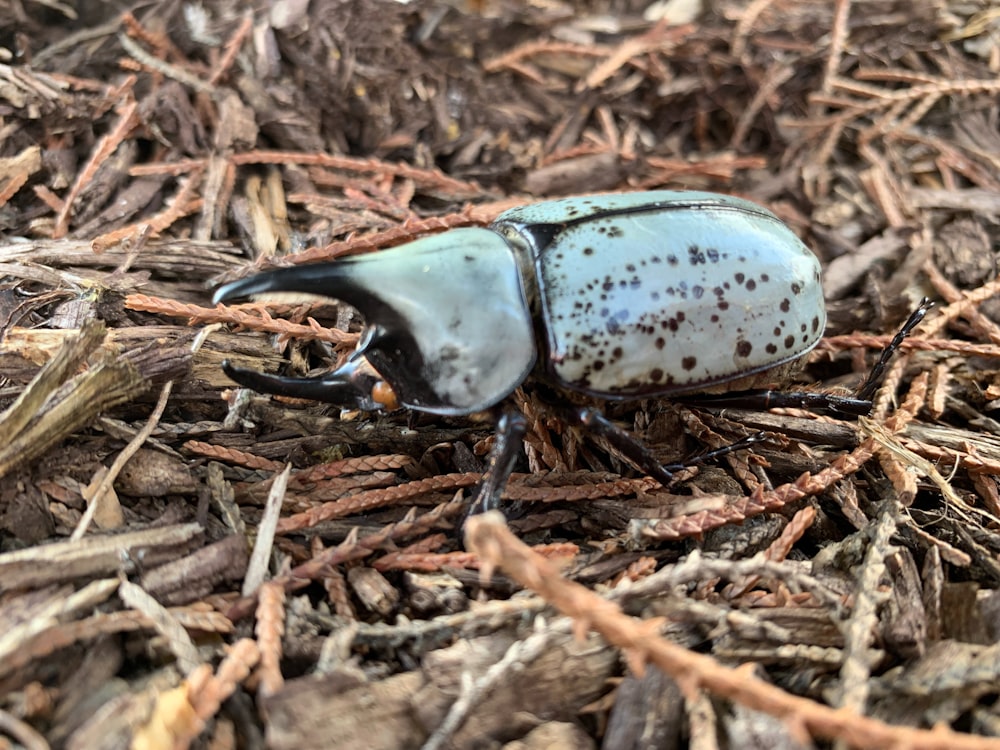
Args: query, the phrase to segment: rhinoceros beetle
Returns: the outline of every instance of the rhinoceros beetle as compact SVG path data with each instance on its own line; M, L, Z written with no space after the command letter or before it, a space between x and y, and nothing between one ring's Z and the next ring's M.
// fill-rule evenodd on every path
M466 415L496 408L531 375L566 395L611 401L750 388L811 350L823 335L826 318L818 258L773 213L744 199L702 192L659 191L561 199L515 208L502 213L490 227L456 229L377 253L318 264L277 269L219 287L214 303L270 292L300 292L338 299L357 308L367 320L359 345L345 364L328 374L310 378L279 377L222 364L234 381L258 391L315 399L367 410L402 407L438 415ZM523 417L508 408L498 419L498 438L475 508L494 507L513 467L525 426ZM666 483L672 475L641 442L591 407L564 407L565 418L598 432L646 473ZM871 392L854 399L811 394L786 395L769 392L760 397L770 404L816 405L853 414L868 413ZM723 406L733 399L724 393L713 399Z

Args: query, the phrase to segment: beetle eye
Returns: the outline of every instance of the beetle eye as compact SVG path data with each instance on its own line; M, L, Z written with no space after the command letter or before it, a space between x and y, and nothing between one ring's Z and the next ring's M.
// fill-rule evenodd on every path
M371 391L371 400L375 403L381 405L386 411L393 411L401 407L395 392L389 384L384 381L380 380L373 385Z

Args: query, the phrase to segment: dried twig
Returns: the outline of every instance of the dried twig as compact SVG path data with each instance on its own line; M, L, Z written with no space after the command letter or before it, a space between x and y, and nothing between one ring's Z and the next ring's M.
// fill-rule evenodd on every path
M200 323L230 323L247 329L279 334L280 339L317 340L347 346L355 346L358 339L357 335L323 327L310 317L308 325L299 325L271 316L264 307L257 304L230 306L220 305L213 309L140 294L132 294L127 297L125 306L130 309L156 313L177 317L187 318L191 324ZM245 310L259 310L259 316L251 315Z
M641 672L645 664L651 662L671 676L691 698L702 688L715 695L733 700L749 708L782 718L803 743L811 736L842 740L863 747L899 745L921 750L983 750L1000 747L1000 740L957 733L941 727L930 730L891 726L880 721L840 709L834 709L788 693L760 679L746 666L735 669L722 666L711 657L690 651L662 637L659 633L662 623L656 620L643 621L624 615L617 606L579 585L564 579L553 564L536 555L507 530L501 513L492 512L470 518L466 526L466 544L481 558L487 577L491 567L499 568L525 586L537 592L563 613L573 618L581 629L592 628L624 652L635 671Z
M285 632L285 592L281 586L272 582L266 582L259 587L256 632L260 658L260 666L258 670L259 684L258 694L265 698L278 692L285 682L281 672L282 638Z
M114 127L97 142L86 165L80 170L68 194L64 199L62 208L56 218L56 222L52 236L57 239L65 236L68 231L71 211L79 194L95 175L98 168L126 138L131 130L138 124L137 105L136 101L126 101L122 107Z
M257 590L264 581L270 559L274 537L279 523L279 517L284 499L288 478L291 471L291 464L288 464L283 471L276 475L271 485L263 516L259 525L254 547L242 588L242 596L248 596Z

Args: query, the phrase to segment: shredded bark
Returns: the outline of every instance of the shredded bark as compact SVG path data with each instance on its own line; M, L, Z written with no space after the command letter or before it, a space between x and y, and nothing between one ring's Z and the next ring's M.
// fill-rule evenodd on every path
M730 2L318 0L252 9L219 0L135 5L0 0L0 736L25 748L183 747L364 748L751 746L841 743L857 747L1000 748L1000 280L1000 20L987 5L836 0ZM615 447L562 422L551 402L553 387L529 378L509 399L527 418L525 445L503 494L504 516L466 517L495 440L489 419L364 412L238 390L222 371L222 362L273 374L314 375L344 363L357 344L363 320L347 305L319 298L212 305L213 287L264 270L371 253L457 228L485 225L505 209L556 196L663 188L721 191L769 206L822 261L829 323L822 342L774 388L849 396L922 297L936 304L891 362L870 415L856 420L791 408L756 411L662 399L597 404L671 465L748 438L752 446L678 471L669 487L640 474Z

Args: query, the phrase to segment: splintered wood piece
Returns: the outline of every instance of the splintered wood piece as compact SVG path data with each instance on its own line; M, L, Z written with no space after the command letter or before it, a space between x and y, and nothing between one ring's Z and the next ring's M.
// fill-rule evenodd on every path
M0 592L33 587L76 579L111 575L137 565L151 567L172 559L200 545L205 530L197 523L187 523L153 528L113 535L89 536L77 541L67 541L29 548L0 555Z
M682 721L684 701L677 683L659 669L646 670L642 677L632 674L627 674L618 687L615 702L604 739L604 747L637 750L644 747L655 747L664 750L676 750L680 745L683 727Z
M369 611L385 618L390 616L398 604L400 595L398 589L391 584L379 571L371 567L358 566L348 570L347 580L355 594Z
M218 541L182 556L178 553L177 557L159 566L145 566L141 581L142 587L163 604L176 605L186 604L206 596L220 583L238 581L242 579L247 569L249 554L246 537L238 534L232 534Z
M414 748L425 741L442 723L457 701L464 701L462 720L454 727L449 746L463 747L517 735L531 728L534 715L562 721L572 720L580 710L606 690L605 682L618 660L600 639L592 636L580 642L567 631L545 632L535 650L504 634L462 640L425 656L421 670L399 674L373 683L358 684L358 677L340 672L288 681L282 690L264 700L269 720L268 743L275 750L316 746L378 750L400 747L400 738L412 738ZM329 717L337 717L337 732L329 732ZM476 686L486 679L489 688Z

